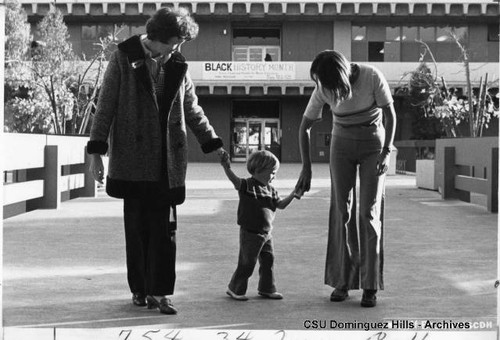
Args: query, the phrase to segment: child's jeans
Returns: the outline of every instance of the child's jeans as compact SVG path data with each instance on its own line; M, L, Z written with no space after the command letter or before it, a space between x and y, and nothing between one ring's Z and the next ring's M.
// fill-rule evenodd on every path
M272 293L276 292L275 282L273 268L274 260L273 245L273 241L271 233L263 234L252 233L240 228L240 248L237 268L233 275L228 287L234 293L238 295L244 295L247 290L248 280L251 276L258 260L260 262L258 291L264 293Z

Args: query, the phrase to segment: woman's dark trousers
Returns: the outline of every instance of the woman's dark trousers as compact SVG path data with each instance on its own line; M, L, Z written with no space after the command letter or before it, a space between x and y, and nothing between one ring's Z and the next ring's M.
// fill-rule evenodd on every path
M136 293L148 295L172 295L174 291L175 280L176 242L176 209L167 203L155 200L125 198L124 203L124 216L128 283L132 293Z

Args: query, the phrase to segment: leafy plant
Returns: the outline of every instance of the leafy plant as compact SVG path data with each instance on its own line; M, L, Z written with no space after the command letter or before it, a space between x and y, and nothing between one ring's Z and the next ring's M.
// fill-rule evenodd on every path
M50 119L51 115L51 108L47 100L40 99L41 93L30 93L28 98L15 97L15 98L9 100L6 104L6 110L12 116L12 120L8 123L10 132L48 133L49 133L52 127Z
M436 119L440 122L446 137L461 137L462 133L458 126L464 122L469 122L469 133L471 137L482 137L483 128L487 128L492 117L498 117L499 110L489 90L488 74L481 78L478 92L473 91L470 76L470 69L467 49L457 36L450 30L450 34L462 52L467 88L467 95L460 94L456 89L448 87L444 77L437 78L437 63L428 45L422 41L418 41L426 48L420 58L420 64L416 70L405 74L403 78L409 75L408 92L412 104L422 109L426 118ZM423 60L427 52L431 56L435 69L434 74Z

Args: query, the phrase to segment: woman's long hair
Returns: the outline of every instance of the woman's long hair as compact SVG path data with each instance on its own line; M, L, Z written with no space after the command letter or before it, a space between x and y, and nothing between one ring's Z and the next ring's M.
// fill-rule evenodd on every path
M320 86L332 92L334 96L336 104L352 97L352 92L350 79L351 75L351 64L341 53L331 50L325 50L318 54L313 61L310 70L310 77L315 82L318 87Z

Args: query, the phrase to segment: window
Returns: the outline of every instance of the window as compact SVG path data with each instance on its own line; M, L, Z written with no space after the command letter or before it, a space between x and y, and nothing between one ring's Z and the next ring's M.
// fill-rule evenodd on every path
M97 38L97 26L91 26L85 25L83 26L82 27L82 31L81 36L82 40L96 40Z
M358 26L353 25L351 28L351 57L353 61L371 61L375 62L386 61L400 61L405 62L418 61L423 52L423 48L419 41L420 40L429 45L436 59L442 62L456 61L457 47L451 34L455 35L461 42L468 43L468 26L385 26L373 24L374 25ZM498 39L498 27L495 25L491 25L496 27L496 32L492 26L490 34ZM428 53L424 58L429 58Z
M386 31L386 27L381 25L371 25L367 26L351 26L351 37L352 41L351 46L351 59L354 61L371 61L375 62L384 61L384 43L389 34L392 39L396 39L399 34L399 27L389 32Z
M98 25L97 28L97 37L100 38L104 38L110 36L112 36L114 33L115 26L112 24L108 24L106 25Z
M146 32L146 30L145 25L140 26L134 25L132 26L130 26L130 32L129 36L143 34L147 33Z
M280 61L280 51L279 47L269 46L233 46L233 61L254 61L258 62L263 61Z
M421 27L419 28L420 34L420 40L424 41L425 42L432 42L436 41L436 28L434 27Z
M499 41L499 25L497 24L492 24L488 25L488 41Z
M267 45L280 45L280 28L233 28L233 45L250 45L254 44Z
M452 38L450 34L451 30L448 28L438 27L436 31L436 40L437 42L441 42L452 41Z
M116 37L118 41L122 41L126 39L130 36L130 26L126 24L121 24L123 25L117 25L117 28Z
M384 61L384 42L369 42L368 45L368 61L372 61L377 62Z
M386 30L386 41L399 41L402 39L401 34L401 27L397 26L395 27L387 27Z
M403 26L402 29L402 39L400 40L404 41L413 42L418 39L418 27L414 26Z
M100 24L98 25L83 25L81 31L81 35L82 41L86 41L97 42L99 38L104 38L113 34L115 34L118 41L124 40L133 35L141 34L145 33L145 26L136 26L138 25L131 26L127 24Z
M467 27L463 26L449 27L451 26L440 26L438 27L434 26L432 27L420 27L419 30L420 35L420 39L425 42L453 42L452 34L454 34L459 40L463 41L467 39L468 30Z
M362 26L352 26L352 40L357 41L361 41L366 40L366 27Z
M281 34L280 29L276 28L233 28L233 61L253 61L257 62L266 61L281 61L280 48L280 38Z
M468 38L468 28L464 26L459 26L461 27L453 27L451 30L460 41L466 41ZM497 28L498 30L498 27Z
M9 171L4 171L4 179L3 183L5 184L14 183L18 181L17 178L17 172L16 170L13 170Z
M104 38L108 36L113 34L115 27L113 24L104 24L100 25L86 25L82 26L81 37L82 37L82 41L88 41L97 42L100 38Z

